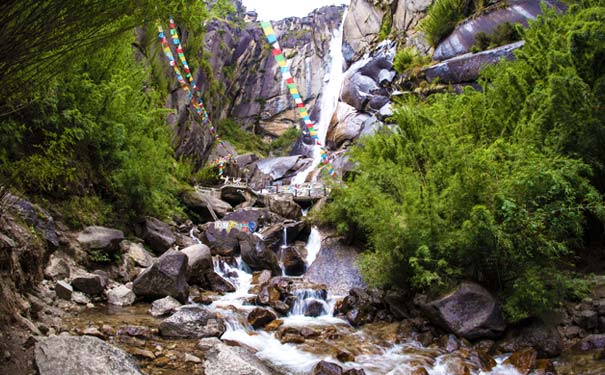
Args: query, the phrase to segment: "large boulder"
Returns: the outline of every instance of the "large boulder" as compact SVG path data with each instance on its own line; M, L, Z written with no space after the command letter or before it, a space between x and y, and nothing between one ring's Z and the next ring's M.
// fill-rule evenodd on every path
M452 58L426 68L424 72L428 81L432 82L437 80L441 83L449 84L468 83L473 82L477 80L482 69L488 65L492 65L503 59L510 60L514 60L514 50L521 48L524 44L524 40L507 45L473 54L469 53Z
M258 189L263 188L272 184L277 181L287 184L294 175L299 171L308 166L311 162L311 158L305 158L299 154L294 156L278 157L262 159L256 163L254 168L251 173L249 184Z
M159 328L159 332L163 337L182 338L194 338L219 337L225 332L226 328L222 320L215 314L203 307L195 305L188 305L182 307L174 314L160 323Z
M205 283L201 285L206 289L219 293L230 293L236 291L236 287L229 281L214 271L210 271L205 276Z
M255 308L248 314L247 319L248 323L255 329L263 328L263 327L277 318L277 317L274 313L267 309L259 308Z
M302 257L300 252L297 246L289 246L282 250L282 262L284 267L284 271L286 275L293 276L299 276L303 275L306 269L306 265L305 261Z
M253 271L270 270L273 276L278 276L282 273L277 256L274 252L266 247L262 241L254 239L256 241L244 241L240 242L240 247L242 259Z
M494 11L470 18L456 27L454 31L437 46L432 59L440 61L448 59L470 52L472 47L475 43L477 34L481 32L488 34L492 34L500 24L507 23L527 25L529 20L534 20L538 15L542 14L542 4L549 6L554 6L561 10L561 3L555 2L545 2L538 0L522 0L520 1L515 1L514 5L502 8L500 7Z
M133 292L138 296L148 298L161 298L167 296L171 296L186 304L189 293L189 286L186 279L188 258L186 254L172 250L166 252L150 267L144 270L135 280L133 286Z
M349 11L344 21L343 32L343 51L345 59L348 63L356 61L377 41L385 11L373 5L371 1L365 0L352 0L349 6Z
M187 279L190 284L198 284L200 285L204 283L206 274L213 271L213 264L211 252L208 246L201 244L196 244L182 249L180 252L186 255L188 260L187 273Z
M549 358L558 356L562 352L563 342L561 336L555 325L548 325L539 319L530 319L508 330L505 336L498 346L499 350L503 352L514 352L529 347L534 348L537 352L539 358Z
M291 196L271 195L265 195L263 200L264 206L273 212L285 218L290 219L299 219L302 215L302 210L300 206L295 202Z
M120 243L124 238L123 232L118 230L99 226L89 226L77 234L77 240L84 249L91 250L97 250L104 251L108 253L116 253L120 248Z
M95 337L89 336L75 336L61 335L45 338L36 344L34 352L36 366L40 375L88 374L107 374L142 375L134 359L124 351Z
M195 190L191 190L183 193L183 201L187 207L197 214L202 221L210 221L215 220L210 210L219 218L223 217L232 210L232 206L214 195L209 193Z
M120 285L117 287L112 289L107 292L107 300L108 304L112 305L121 306L128 306L133 304L136 299L136 295L134 293L131 289L124 285Z
M475 283L465 282L458 286L451 292L431 302L421 305L422 309L433 323L450 332L470 340L499 337L504 331L506 327L500 306L494 297L483 287Z
M203 338L198 345L205 353L204 372L207 375L270 375L276 372L268 368L253 354L243 348L235 346L228 346L220 340L216 338Z
M60 280L69 278L70 274L70 268L65 256L57 251L52 254L49 259L47 266L45 267L44 274L46 278L53 280Z
M153 302L149 310L150 314L155 317L158 317L174 313L180 306L181 308L181 303L172 297L168 296L154 301Z
M137 233L149 246L152 250L158 254L162 254L176 243L176 237L169 225L155 218L149 217L137 226Z
M90 273L82 271L78 271L73 277L71 283L74 289L90 295L98 295L103 292L108 281L107 276L99 272L100 273Z
M146 250L142 244L126 240L119 243L122 250L123 256L133 262L135 266L139 267L146 268L152 265L155 259L153 255Z
M504 365L508 365L513 367L522 375L527 375L535 367L537 356L537 352L532 348L525 348L514 353L503 362Z
M364 125L370 116L367 114L358 112L353 106L342 102L339 102L330 123L326 137L326 146L332 150L336 150L347 141L352 141L359 137L364 127Z

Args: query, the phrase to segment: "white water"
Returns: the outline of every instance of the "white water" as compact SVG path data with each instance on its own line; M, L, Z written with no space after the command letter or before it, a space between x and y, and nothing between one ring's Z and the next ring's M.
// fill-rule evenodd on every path
M330 122L337 105L344 76L344 59L342 51L344 18L346 17L346 11L344 12L340 28L333 33L329 48L330 60L330 71L326 76L322 90L320 105L320 117L319 122L314 125L318 133L319 142L323 145L325 145L326 136ZM321 160L320 146L313 145L313 160L310 166L297 174L292 180L293 185L305 183L308 176L319 164Z
M309 268L316 258L321 248L321 235L319 231L316 227L312 227L306 246L307 252L306 260L307 268Z

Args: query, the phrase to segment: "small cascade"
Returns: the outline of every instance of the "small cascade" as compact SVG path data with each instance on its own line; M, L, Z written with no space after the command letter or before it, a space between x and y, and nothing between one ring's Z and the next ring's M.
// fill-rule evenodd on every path
M195 244L202 244L201 240L196 236L194 232L196 228L195 229L195 225L194 228L193 226L189 232L189 236L197 243Z
M326 299L327 295L325 291L309 289L295 290L296 301L289 315L290 317L299 315L305 316L305 314L310 312L317 313L312 316L332 315L333 309L327 302ZM309 309L317 309L317 311L309 311Z
M306 260L307 268L310 267L316 258L321 248L321 235L319 231L316 227L312 227L306 246L307 251L307 255Z

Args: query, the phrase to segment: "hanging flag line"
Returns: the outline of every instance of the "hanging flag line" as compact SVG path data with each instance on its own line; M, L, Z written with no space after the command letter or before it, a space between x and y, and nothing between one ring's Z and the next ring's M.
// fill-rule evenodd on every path
M233 155L227 148L223 141L218 134L211 122L201 96L201 92L194 81L188 64L182 48L174 20L170 17L170 32L172 41L176 48L177 54L185 72L186 80L183 76L170 47L162 27L158 22L158 37L160 40L164 54L169 61L170 66L172 66L178 81L182 89L186 92L187 96L195 110L202 120L202 125L208 126L210 132L218 144L225 150L226 156L217 158L214 162L218 165L219 171L219 178L223 176L226 163L232 159Z
M328 172L330 175L334 175L335 171L333 166L329 160L327 152L325 148L320 142L317 130L314 126L309 115L289 69L287 65L287 61L281 49L277 40L277 37L273 28L271 22L261 22L261 27L265 33L266 39L273 48L272 53L278 65L279 65L282 76L297 107L297 111L304 122L311 136L315 141L316 145L320 147L320 151L321 163L325 164Z

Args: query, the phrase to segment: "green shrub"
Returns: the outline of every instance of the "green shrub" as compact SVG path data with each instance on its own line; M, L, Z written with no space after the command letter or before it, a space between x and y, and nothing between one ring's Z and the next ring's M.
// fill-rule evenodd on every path
M435 94L424 101L410 96L398 103L393 119L399 126L393 134L381 133L364 140L363 147L352 148L351 157L358 167L346 187L335 191L332 200L320 214L322 220L334 224L339 232L358 241L365 250L359 265L365 277L372 285L407 285L416 290L433 291L460 279L476 280L499 294L503 301L508 320L514 321L552 309L564 299L580 296L586 288L574 277L572 264L576 251L582 249L589 230L603 231L605 208L603 196L605 175L605 117L603 111L605 99L599 89L605 80L605 70L597 63L601 48L600 35L605 35L605 8L589 9L558 15L548 10L524 32L525 47L517 53L517 61L503 62L482 72L482 92L467 88L460 94ZM586 219L590 215L600 221L600 226L587 226Z
M488 34L484 32L477 33L474 44L471 49L472 52L477 52L498 47L504 45L520 40L521 36L517 27L517 26L508 22L506 22L498 25L492 34Z
M440 41L452 32L457 24L469 14L468 0L436 0L429 9L425 17L420 22L418 28L425 33L427 41L431 46L436 47Z
M404 73L413 69L422 67L431 62L429 56L421 55L415 47L404 47L406 48L399 49L396 54L393 65L395 70L400 73Z
M255 153L260 156L267 154L268 150L267 146L263 141L261 137L255 134L242 129L240 124L231 119L225 119L218 122L217 130L220 136L231 143L239 153L245 153L250 152Z
M275 154L282 156L288 155L291 150L293 145L301 134L301 132L297 126L289 128L280 136L269 144L269 150Z

